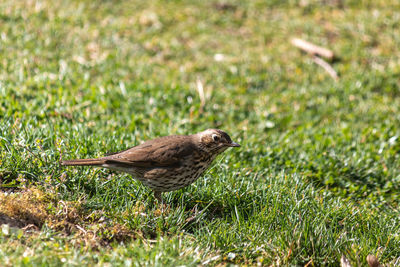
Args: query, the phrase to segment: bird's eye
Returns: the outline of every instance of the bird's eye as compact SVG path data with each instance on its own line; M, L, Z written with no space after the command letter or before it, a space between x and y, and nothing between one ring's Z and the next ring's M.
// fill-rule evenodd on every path
M213 141L217 142L221 139L220 138L218 135L214 134L212 136Z

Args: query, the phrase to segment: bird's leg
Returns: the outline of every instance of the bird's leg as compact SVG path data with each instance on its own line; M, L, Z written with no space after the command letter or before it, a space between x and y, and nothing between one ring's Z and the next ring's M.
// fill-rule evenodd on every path
M153 191L154 193L155 198L158 200L158 203L161 207L161 213L164 214L165 209L166 211L167 206L163 201L161 194L161 192L159 191L155 191L155 190Z
M154 196L160 203L164 202L162 201L161 192L159 191L155 191L154 189Z

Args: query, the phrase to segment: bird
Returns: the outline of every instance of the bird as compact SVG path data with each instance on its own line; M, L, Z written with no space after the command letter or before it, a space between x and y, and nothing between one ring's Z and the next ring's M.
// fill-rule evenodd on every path
M161 193L177 190L187 186L194 182L205 172L217 156L230 147L241 147L238 143L234 142L226 132L218 129L208 129L192 135L177 135L165 136L146 141L141 144L119 152L106 154L104 157L82 159L64 160L60 163L65 166L88 166L103 167L114 171L125 172L131 174L136 179L140 181L146 186L153 190L155 198L162 203Z

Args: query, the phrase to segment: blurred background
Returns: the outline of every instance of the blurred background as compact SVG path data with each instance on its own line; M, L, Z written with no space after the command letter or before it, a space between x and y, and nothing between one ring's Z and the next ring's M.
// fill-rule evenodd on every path
M248 241L249 232L235 245L227 239L220 243L214 240L202 245L221 257L236 263L256 263L258 258L265 263L307 264L312 260L316 265L337 263L341 255L348 253L352 262L361 264L368 252L381 255L385 261L394 264L399 253L399 238L398 213L400 181L399 141L400 129L400 3L396 0L209 1L6 1L0 2L0 177L3 188L18 188L30 185L40 186L67 200L85 199L87 210L109 209L117 219L139 201L150 201L146 189L126 175L113 174L105 170L66 170L58 167L59 159L100 156L107 152L121 150L157 136L176 134L190 134L209 128L222 128L243 146L238 151L228 151L203 179L191 187L166 196L176 210L181 200L206 202L217 201L216 207L222 218L236 207L246 213L243 217L260 216L271 203L266 200L274 194L298 196L286 191L302 187L296 192L307 196L321 208L320 213L310 211L309 217L322 218L336 207L343 210L341 220L348 214L364 214L346 229L332 230L336 237L324 237L331 245L315 248L312 237L304 238L304 228L288 223L287 237L277 241L271 236L264 236L258 241ZM293 38L298 38L327 49L334 54L333 58L315 57L292 44ZM373 226L360 229L354 236L337 245L337 237L358 225L370 225L383 213L380 231ZM143 227L144 222L156 235L161 235L157 223L145 221L128 221L131 229ZM201 227L175 223L179 232L189 227L193 234ZM125 177L126 182L104 182L104 177ZM296 250L290 243L297 230L301 237ZM274 229L280 228L282 224L276 221L263 221ZM380 244L377 232L388 234ZM288 203L281 214L292 214ZM267 248L264 255L258 249L263 243ZM205 214L216 212L203 205ZM326 69L322 67L318 59L324 59ZM223 238L217 230L215 239ZM229 200L233 196L246 200ZM323 222L329 225L333 219ZM233 251L235 256L226 256Z

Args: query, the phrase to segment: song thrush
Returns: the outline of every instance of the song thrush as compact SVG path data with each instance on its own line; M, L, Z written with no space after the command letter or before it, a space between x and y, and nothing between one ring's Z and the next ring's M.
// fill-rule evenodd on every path
M161 202L161 192L173 191L189 185L198 179L201 174L207 169L215 158L229 147L240 147L240 145L232 141L228 134L221 130L215 129L209 129L202 132L191 135L180 135L166 136L147 141L142 144L117 153L108 154L107 156L99 158L79 159L62 161L62 165L71 166L93 166L102 167L117 171L127 172L153 190L156 198Z

